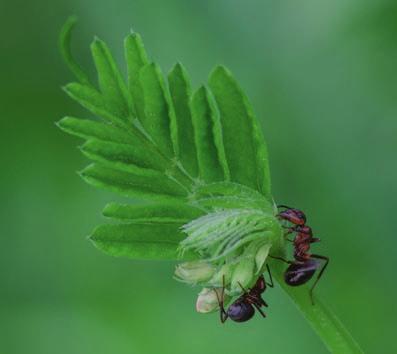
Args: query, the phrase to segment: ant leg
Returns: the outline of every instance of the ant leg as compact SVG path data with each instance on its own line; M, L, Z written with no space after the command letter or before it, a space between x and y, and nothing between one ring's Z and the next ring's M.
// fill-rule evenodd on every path
M277 205L277 208L283 208L290 209L294 209L294 208L284 205Z
M284 262L288 264L293 264L294 262L286 260L286 259L282 257L269 255L270 258L276 259Z
M244 288L240 282L238 282L238 284L242 290L244 294L247 294L248 293L245 288Z
M274 287L274 285L270 269L267 263L266 265L267 271L269 275L270 281L270 283L268 283L266 282L267 285L272 288Z
M225 282L225 275L223 275L222 278L222 290L221 294L222 300L222 306L220 314L220 318L222 323L223 323L227 320L228 316L228 315L224 308L224 300Z
M297 232L296 227L293 226L293 227L288 226L284 225L282 225L282 228L286 229L286 232L284 234L285 240L289 241L290 242L294 242L294 240L288 239L286 236L292 233Z
M215 292L220 310L220 319L223 324L226 320L227 320L228 316L224 308L224 275L223 277L223 283L221 295L221 300L219 297L217 290L213 289Z
M225 282L225 276L223 273L222 278L222 291L221 293L222 303L223 305L224 298Z
M254 303L253 304L254 306L262 316L262 317L266 318L266 316L264 312L262 310L258 304Z
M293 227L283 226L282 226L285 230L286 228L286 232L284 232L284 236L285 240L287 240L291 242L294 242L294 240L289 239L288 240L287 235L289 235L294 232L296 232L296 231Z
M224 311L222 312L221 313L221 319L222 325L228 318L228 316L226 312Z
M220 308L220 320L222 324L228 319L228 315L223 306L223 303Z
M287 234L291 233L295 231L296 231L295 228L295 226L292 226L282 225L282 229L283 228L288 230Z
M323 274L329 262L329 257L312 254L311 257L312 258L324 260L325 262L318 275L315 281L310 289L310 296L312 304L313 306L314 304L313 291L318 282Z
M264 299L260 297L260 301L259 299L261 305L266 306L264 307L268 307L268 304L263 300Z
M247 299L249 303L254 304L252 305L263 306L268 307L268 305L263 299L260 295L256 294L247 293L246 295L246 299Z

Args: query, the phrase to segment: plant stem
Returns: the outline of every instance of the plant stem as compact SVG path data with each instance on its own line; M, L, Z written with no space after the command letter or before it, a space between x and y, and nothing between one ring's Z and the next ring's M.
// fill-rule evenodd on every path
M320 301L316 297L315 301L315 305L312 305L309 295L309 290L307 286L293 287L286 284L283 278L283 268L278 261L271 261L272 265L272 271L274 269L275 277L282 288L289 296L310 324L314 330L321 339L327 348L332 353L342 354L357 353L363 353L362 350L354 339L335 314Z

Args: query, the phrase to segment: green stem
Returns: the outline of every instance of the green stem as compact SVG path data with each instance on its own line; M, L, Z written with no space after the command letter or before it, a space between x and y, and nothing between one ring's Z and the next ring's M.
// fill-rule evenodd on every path
M308 288L306 286L296 287L287 286L283 278L283 268L278 261L271 261L272 265L272 271L274 269L275 277L282 288L289 296L310 324L319 337L320 337L327 348L332 353L342 354L357 353L363 353L363 352L357 343L335 314L320 301L316 297L315 301L315 305L312 305L310 300Z

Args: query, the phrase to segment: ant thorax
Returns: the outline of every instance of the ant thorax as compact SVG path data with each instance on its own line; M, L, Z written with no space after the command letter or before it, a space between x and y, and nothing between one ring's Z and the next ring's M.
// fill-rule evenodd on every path
M318 269L320 269L316 279L310 289L310 297L313 304L314 304L313 295L314 288L320 279L328 264L329 258L325 256L309 253L311 245L311 243L319 242L320 238L314 237L311 227L306 224L306 217L304 213L297 209L283 205L279 205L278 208L284 208L278 213L278 218L294 225L290 226L283 226L286 230L285 235L285 239L293 243L293 260L288 260L281 257L272 257L289 264L288 268L285 270L284 277L285 281L288 285L295 286L303 285L311 279ZM288 234L295 234L293 239L288 238Z

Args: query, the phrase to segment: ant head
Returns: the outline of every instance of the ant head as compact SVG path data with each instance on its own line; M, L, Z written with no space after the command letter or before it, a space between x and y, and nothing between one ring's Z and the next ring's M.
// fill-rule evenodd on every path
M247 321L252 318L255 312L255 310L251 304L240 298L230 305L227 311L227 314L230 319L236 322L243 322Z
M287 284L291 286L298 286L304 284L310 280L316 271L320 264L319 262L313 259L309 259L304 262L297 262L290 265L285 272L284 277Z
M306 222L306 218L305 214L301 211L297 209L294 209L290 208L292 209L287 209L280 212L278 215L280 218L288 221L296 225L304 225Z

